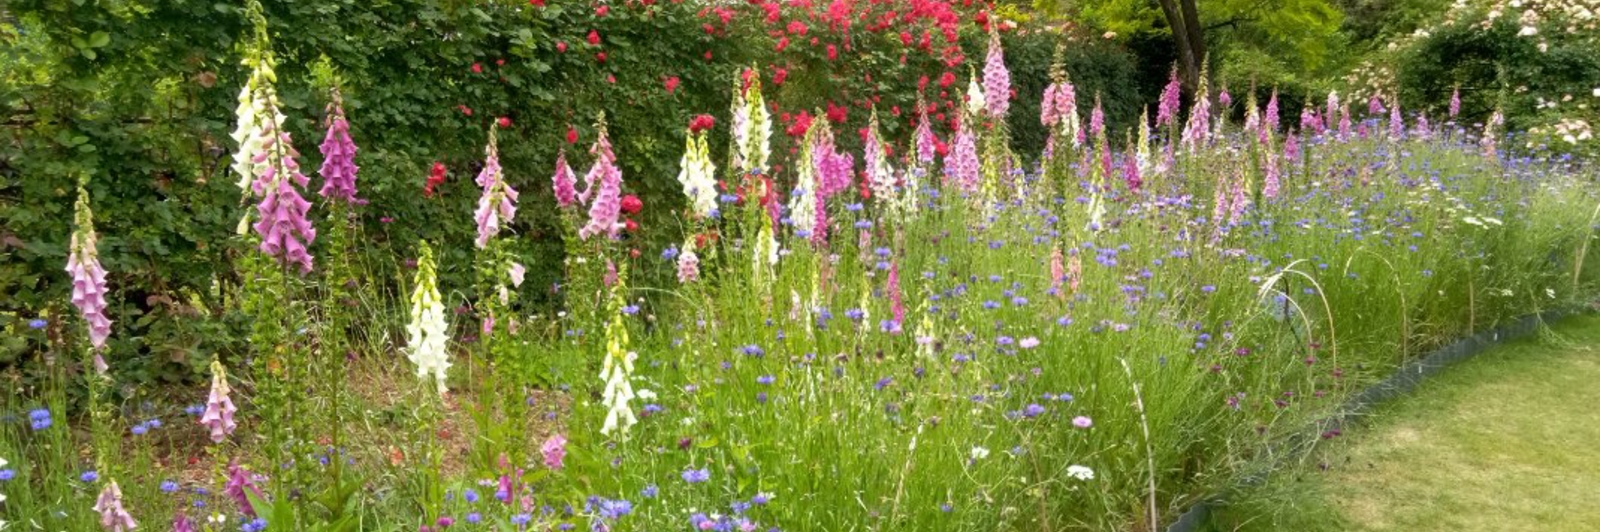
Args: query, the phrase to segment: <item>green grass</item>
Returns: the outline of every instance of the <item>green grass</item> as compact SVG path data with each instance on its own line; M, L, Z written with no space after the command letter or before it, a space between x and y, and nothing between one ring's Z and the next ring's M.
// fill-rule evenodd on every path
M1240 503L1217 514L1212 523L1213 530L1388 531L1450 530L1455 531L1539 530L1543 531L1592 530L1600 518L1600 508L1593 499L1600 486L1600 392L1600 317L1590 315L1568 319L1538 338L1520 340L1478 356L1422 384L1416 393L1379 408L1368 422L1349 428L1345 440L1329 444L1303 467L1281 472L1261 487L1235 496Z

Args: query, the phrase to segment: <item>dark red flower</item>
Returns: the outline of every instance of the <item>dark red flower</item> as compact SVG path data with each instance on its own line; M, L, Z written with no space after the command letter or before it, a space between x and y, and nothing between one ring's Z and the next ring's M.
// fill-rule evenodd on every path
M625 230L629 232L637 232L639 229L639 224L631 219L625 219L624 225Z
M604 52L598 52L595 57L598 62L602 63L606 62L607 58L607 54Z
M471 67L472 73L482 73L483 68L481 63L474 63Z
M510 128L512 124L511 118L507 117L500 117L497 122L499 127L503 129Z
M627 214L638 214L642 209L643 205L641 200L635 195L630 194L622 197L620 201L620 209Z
M472 109L464 105L458 105L458 109L466 116L472 116L473 112Z
M600 36L596 30L591 30L587 36L587 42L592 45L601 45L601 40Z
M709 130L714 127L715 120L713 116L708 114L703 114L692 117L689 123L689 128L691 132L697 132Z
M566 142L569 144L576 144L579 139L579 131L574 127L570 126L566 134Z
M556 44L556 46L558 53L563 53L567 50L568 46L566 42L562 41Z
M543 7L546 5L545 0L529 0L529 4L538 7Z
M826 48L826 53L827 59L831 61L837 59L838 54L837 47L833 44L829 44Z
M666 91L670 94L675 92L676 88L679 86L681 81L679 77L676 76L672 76L665 79L664 83Z

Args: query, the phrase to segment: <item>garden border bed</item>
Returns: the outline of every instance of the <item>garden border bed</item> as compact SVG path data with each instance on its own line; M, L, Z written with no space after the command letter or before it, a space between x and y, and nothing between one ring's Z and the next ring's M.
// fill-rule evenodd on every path
M1495 328L1464 337L1436 349L1427 355L1404 363L1389 376L1348 399L1331 415L1313 423L1305 430L1299 431L1271 449L1276 458L1272 462L1280 464L1286 457L1303 455L1325 432L1343 429L1353 418L1368 413L1374 406L1411 392L1424 380L1437 374L1445 368L1470 359L1492 347L1500 345L1507 341L1523 338L1538 330L1542 324L1593 311L1588 305L1577 305L1525 315ZM1197 532L1207 521L1213 507L1222 502L1221 495L1214 495L1193 505L1165 528L1165 532ZM1244 486L1255 485L1265 480L1265 474L1246 476L1239 484Z

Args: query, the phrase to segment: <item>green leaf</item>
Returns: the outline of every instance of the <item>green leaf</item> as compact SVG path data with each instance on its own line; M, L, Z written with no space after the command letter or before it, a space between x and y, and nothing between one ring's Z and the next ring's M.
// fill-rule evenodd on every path
M95 32L89 37L88 46L96 48L106 46L110 40L110 35L102 31Z

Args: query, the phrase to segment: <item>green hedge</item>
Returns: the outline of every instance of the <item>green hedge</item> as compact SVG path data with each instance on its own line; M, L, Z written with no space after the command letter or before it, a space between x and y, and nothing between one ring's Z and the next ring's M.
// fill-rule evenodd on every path
M681 237L677 166L685 124L692 115L711 112L719 118L714 150L724 150L731 83L738 69L759 64L781 115L836 104L852 107L844 132L866 124L868 102L875 100L889 136L908 136L919 77L937 78L949 68L938 57L904 46L897 30L838 32L813 19L809 35L780 52L760 9L744 4L726 27L696 4L664 2L613 6L603 17L590 5L435 0L337 1L269 2L265 6L278 67L278 85L303 168L318 168L326 75L316 75L324 57L339 75L358 153L360 195L372 202L361 211L373 284L387 287L419 237L437 243L445 289L470 298L473 185L489 121L504 115L514 123L500 138L502 162L511 183L523 192L514 248L530 265L522 299L537 308L551 306L563 251L547 180L570 123L582 139L567 151L580 174L587 166L594 117L604 110L626 181L625 190L645 200L637 246L649 255ZM0 147L0 320L66 313L68 283L63 270L75 179L88 175L101 235L101 257L112 277L113 356L137 380L187 378L215 353L241 353L244 321L224 298L238 250L228 242L241 207L234 177L228 174L235 102L244 74L239 62L248 31L242 9L232 3L173 0L129 0L72 6L49 0L11 1L0 94L5 110L7 140ZM1096 92L1104 93L1111 126L1131 125L1139 111L1132 56L1110 44L1074 38L1068 59L1086 114ZM1011 124L1018 151L1031 156L1043 146L1036 105L1059 33L1019 30L1004 37L1018 95ZM981 66L985 36L963 11L960 38L966 59L947 95L958 103L969 63ZM449 178L435 198L422 198L423 179L434 160L449 167ZM0 368L30 355L26 344L11 342L0 349ZM789 146L777 124L774 154L786 154ZM834 60L825 56L828 43L851 44ZM788 70L785 84L770 84L779 67ZM322 258L332 253L321 239L313 252ZM663 83L671 76L681 82L670 94ZM599 32L600 46L586 43L590 30ZM854 135L840 135L847 147L859 144ZM888 2L862 9L894 9Z

